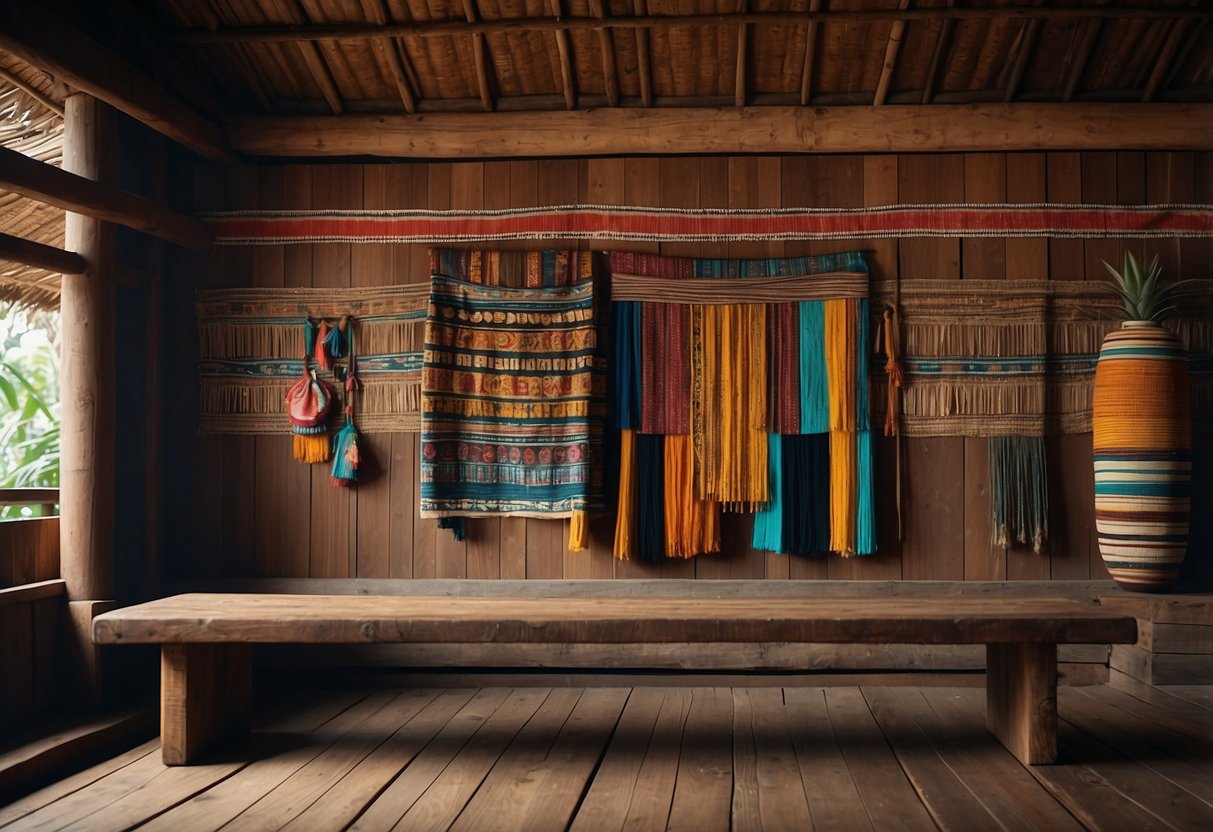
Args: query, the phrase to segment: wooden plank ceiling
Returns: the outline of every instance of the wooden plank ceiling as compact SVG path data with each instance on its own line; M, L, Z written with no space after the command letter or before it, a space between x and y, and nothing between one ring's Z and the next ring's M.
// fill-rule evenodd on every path
M88 21L100 11L78 0L85 27L204 113L215 106L232 116L563 110L617 107L813 106L1003 102L1207 102L1213 99L1213 30L1209 4L1195 0L1137 3L1120 0L1003 0L992 4L936 0L350 0L122 0L125 13Z

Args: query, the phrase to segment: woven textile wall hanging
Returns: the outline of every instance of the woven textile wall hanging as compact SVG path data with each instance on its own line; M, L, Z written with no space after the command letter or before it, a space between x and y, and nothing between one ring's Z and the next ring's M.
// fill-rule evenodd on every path
M474 252L439 249L432 252L432 271L422 370L421 516L441 518L506 515L546 518L574 517L576 527L585 530L583 511L601 509L601 475L602 379L596 367L597 340L591 260L589 252ZM582 534L575 529L572 548L580 548Z
M219 245L267 245L321 242L368 243L469 243L516 239L639 241L799 240L932 237L1110 237L1121 238L1196 237L1213 235L1213 208L1208 205L1178 204L1129 205L1071 204L1003 204L911 204L848 208L677 209L634 206L573 205L491 210L363 210L239 211L208 214Z
M867 389L868 273L861 251L814 257L750 260L689 259L630 253L612 253L611 393L613 426L622 432L615 554L650 561L718 551L720 510L756 512L754 546L780 552L870 554L875 550L872 492L872 450Z
M205 433L282 434L288 431L284 399L287 389L303 374L303 323L306 318L338 320L345 315L358 318L358 372L363 385L359 393L359 429L371 433L420 430L420 395L421 339L429 288L426 283L393 287L205 290L198 293L196 307L199 330L200 429ZM339 389L343 384L329 371L314 367L329 384ZM341 419L340 408L334 408L333 420Z

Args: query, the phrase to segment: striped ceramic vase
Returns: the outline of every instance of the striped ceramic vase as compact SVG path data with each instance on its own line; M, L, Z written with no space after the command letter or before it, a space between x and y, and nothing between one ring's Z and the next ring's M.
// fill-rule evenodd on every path
M1165 590L1175 581L1185 553L1189 524L1191 464L1191 437L1187 355L1179 338L1156 322L1130 321L1104 339L1096 371L1093 410L1093 430L1096 526L1101 554L1111 577L1125 589L1148 592Z

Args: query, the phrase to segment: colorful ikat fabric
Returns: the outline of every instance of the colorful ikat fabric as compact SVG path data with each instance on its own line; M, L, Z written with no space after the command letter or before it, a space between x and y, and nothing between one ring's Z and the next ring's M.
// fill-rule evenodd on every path
M466 252L436 249L432 255L431 291L426 322L422 363L421 516L428 517L507 515L553 518L601 508L601 385L598 380L594 295L589 252Z

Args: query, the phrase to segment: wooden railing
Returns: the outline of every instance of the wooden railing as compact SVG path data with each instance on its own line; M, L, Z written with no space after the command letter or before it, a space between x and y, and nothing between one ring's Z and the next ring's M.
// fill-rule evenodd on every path
M59 498L58 488L0 489L0 506L25 505L40 507L39 515L0 522L0 737L38 721L56 697L55 684L52 674L59 651L59 635L65 607L65 588L60 576L59 518L54 510Z

